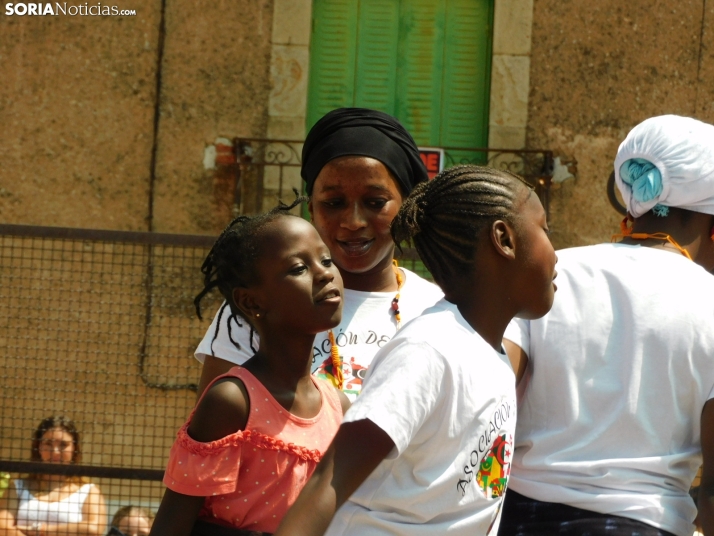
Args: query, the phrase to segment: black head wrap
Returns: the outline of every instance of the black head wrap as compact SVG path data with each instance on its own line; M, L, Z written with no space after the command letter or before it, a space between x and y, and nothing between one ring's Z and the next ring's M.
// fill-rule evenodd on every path
M398 120L383 112L362 108L340 108L327 113L312 128L306 138L302 153L302 165L301 174L306 183L307 194L312 194L314 182L322 169L328 162L338 157L351 155L371 157L380 161L390 170L405 193L409 194L417 183L428 180L427 171L422 161L416 144L411 136Z

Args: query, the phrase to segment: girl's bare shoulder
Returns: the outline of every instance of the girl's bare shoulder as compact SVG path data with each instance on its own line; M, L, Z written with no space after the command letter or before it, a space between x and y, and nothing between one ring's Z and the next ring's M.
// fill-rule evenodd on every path
M189 435L198 442L208 442L217 440L244 429L247 423L250 407L250 399L244 383L238 378L231 377L221 379L211 385L198 404L188 429Z

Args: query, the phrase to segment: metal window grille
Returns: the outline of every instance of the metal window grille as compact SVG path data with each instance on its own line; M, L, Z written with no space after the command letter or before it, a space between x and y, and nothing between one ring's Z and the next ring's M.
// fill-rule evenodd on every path
M230 164L221 164L222 173L237 173L234 204L235 211L242 213L257 213L274 207L278 199L288 200L292 197L291 188L302 188L303 184L300 178L302 140L289 140L246 138L234 138L232 142ZM552 151L536 149L510 149L446 147L444 151L445 168L463 164L478 164L509 171L523 177L533 186L548 215L550 200L550 189L553 175L554 157ZM398 255L400 265L405 267L430 280L431 275L413 250L406 249L402 255ZM302 215L309 219L306 208Z

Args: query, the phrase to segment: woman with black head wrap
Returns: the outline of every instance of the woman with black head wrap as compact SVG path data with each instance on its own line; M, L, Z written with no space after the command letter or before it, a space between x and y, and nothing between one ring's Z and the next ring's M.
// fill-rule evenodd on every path
M390 224L404 200L416 184L429 179L415 142L398 120L382 112L361 108L341 108L328 113L315 124L306 137L302 155L302 174L310 200L308 207L314 225L331 252L333 261L340 270L345 286L342 323L331 332L317 334L314 345L313 374L331 381L353 399L359 394L364 376L376 351L392 338L400 325L418 316L442 297L440 289L414 273L393 264L394 246L390 233ZM259 344L249 325L232 316L225 303L219 310L195 354L204 365L198 394L217 376L252 357Z

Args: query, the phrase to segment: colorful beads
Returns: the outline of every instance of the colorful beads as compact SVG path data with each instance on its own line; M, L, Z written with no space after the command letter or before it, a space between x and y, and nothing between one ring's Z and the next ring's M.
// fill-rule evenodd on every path
M395 316L397 323L397 329L399 329L401 321L401 317L398 303L400 296L400 291L403 285L404 281L404 277L402 273L399 269L396 259L393 259L393 267L397 281L398 286L398 290L396 295L391 304L391 308Z

